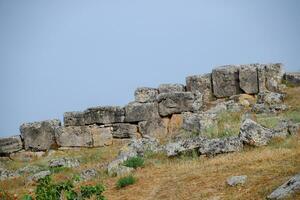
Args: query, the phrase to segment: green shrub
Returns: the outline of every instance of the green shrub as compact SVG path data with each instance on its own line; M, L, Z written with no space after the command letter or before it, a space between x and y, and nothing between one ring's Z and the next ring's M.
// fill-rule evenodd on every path
M50 169L51 173L58 173L65 170L66 169L68 168L60 166L59 166L57 167L51 167Z
M33 198L29 195L27 194L23 196L22 199L23 200L33 200Z
M132 175L128 175L130 176L126 176L121 178L117 181L117 188L119 188L119 189L127 186L130 185L134 184L136 181L136 180Z
M89 198L93 196L94 195L96 196L96 200L105 200L105 197L101 194L103 193L105 189L104 186L103 186L99 184L95 185L97 186L81 186L81 194L82 198Z
M130 158L123 163L124 166L128 167L135 168L135 169L139 167L143 167L144 165L144 159L141 157L134 157Z

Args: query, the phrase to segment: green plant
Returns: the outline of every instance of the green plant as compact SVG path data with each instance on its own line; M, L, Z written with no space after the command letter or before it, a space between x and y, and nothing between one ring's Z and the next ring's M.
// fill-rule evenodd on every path
M130 185L134 184L136 181L136 180L132 175L128 175L130 176L126 176L121 178L117 181L117 188L119 188L119 189L127 186Z
M31 196L27 194L23 196L22 199L23 200L33 200L32 196Z
M51 167L50 169L51 173L58 173L65 170L66 169L68 168L60 166L59 166L57 167Z
M81 186L81 194L82 198L89 198L93 196L94 195L96 196L96 200L105 200L105 197L101 194L103 193L105 189L103 185L98 184L94 186Z
M144 165L144 159L142 157L136 156L138 157L134 157L130 158L123 163L124 166L128 167L135 168L135 169L139 167L143 167Z

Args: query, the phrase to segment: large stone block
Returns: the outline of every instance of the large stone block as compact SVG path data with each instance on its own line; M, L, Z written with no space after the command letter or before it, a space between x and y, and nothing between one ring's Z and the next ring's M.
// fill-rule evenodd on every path
M250 94L254 94L258 93L258 82L257 65L255 64L252 64L248 65L241 65L239 71L239 75L240 87L245 93Z
M125 122L135 122L151 120L156 118L159 117L158 110L158 105L156 102L150 103L144 103L132 102L125 106Z
M214 95L217 97L229 97L233 95L240 94L241 92L239 84L239 67L234 65L227 65L225 66L221 66L214 69L213 69L212 73L213 91Z
M55 119L54 120L50 120L38 122L29 123L25 123L20 126L21 137L23 138L24 142L24 146L26 150L32 150L37 151L42 150L40 151L48 150L52 147L56 147L55 138L55 134L56 130L60 127L61 123L59 120Z
M157 100L158 98L159 108L159 114L162 116L167 116L173 114L180 113L188 111L193 111L193 107L195 99L195 95L193 93L189 92L177 92L173 93L163 93L158 95Z
M259 88L259 92L269 91L276 92L280 92L281 88L281 86L284 74L283 67L283 65L279 63L274 63L276 64L262 64L258 66L258 76Z
M183 113L183 122L182 127L183 129L188 131L201 133L202 132L215 125L216 121L217 115L212 113L195 113L185 112L187 113Z
M112 134L114 138L136 138L138 136L138 132L137 125L126 123L116 123L118 124L113 124L111 125L112 129Z
M293 73L286 73L285 76L285 80L286 84L288 84L290 86L300 86L300 72L295 72Z
M183 122L183 115L181 114L173 114L170 119L168 126L168 131L170 135L174 135L179 133L182 128Z
M120 123L124 121L124 116L125 114L124 109L118 106L98 106L100 107L95 107L89 108L85 111L84 116L84 120L86 125L95 124L105 124L116 123Z
M181 84L160 84L158 88L160 94L161 93L169 93L180 92L184 92L185 90L185 86Z
M84 112L65 112L64 115L64 126L81 126L85 125L84 114Z
M156 101L156 97L158 94L158 90L154 88L145 87L141 87L136 89L134 94L135 96L135 101L137 102L144 103L148 102L152 102Z
M212 84L211 73L207 74L190 76L186 77L186 85L187 91L194 92L192 93L199 92L202 94L203 94L203 100L206 102L211 101L213 97Z
M23 144L21 139L20 136L11 136L13 137L0 138L0 154L8 154L13 153L19 151L23 148Z
M95 147L109 145L112 143L112 131L110 127L101 127L94 125L90 126L74 126L62 127L57 130L56 135L56 140L58 145L62 147Z
M157 118L157 119L146 121L139 122L138 127L139 125L139 130L143 137L144 136L149 136L157 138L166 138L166 137L168 134L168 127L169 119L167 118Z

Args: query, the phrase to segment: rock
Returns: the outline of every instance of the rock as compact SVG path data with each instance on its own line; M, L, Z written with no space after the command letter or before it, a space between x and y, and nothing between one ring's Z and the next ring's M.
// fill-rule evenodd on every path
M159 94L157 98L159 103L159 114L162 116L167 116L173 114L180 113L193 110L193 105L195 98L194 94L190 92L176 92L174 93L163 93Z
M192 138L182 139L175 142L169 143L164 146L164 152L165 152L167 156L171 157L179 155L183 153L189 152L194 150L198 150L205 140L204 138L200 137L196 137Z
M92 168L93 169L88 169L84 170L80 173L80 177L83 181L87 181L92 179L98 175L96 174L98 174L96 170Z
M121 176L125 176L131 174L134 170L134 168L128 167L121 165L119 165L115 167L110 169L109 171L108 169L108 175L111 176L116 176L120 177Z
M286 84L290 86L300 86L300 72L296 72L292 73L286 73L284 77L285 79Z
M167 118L158 118L153 120L143 121L138 123L140 134L141 132L142 136L146 136L145 135L157 138L166 138L166 137L168 134L168 127L169 119Z
M136 89L134 94L135 96L135 101L137 102L144 103L148 102L152 102L156 101L156 98L158 94L158 90L154 88L145 87L141 87Z
M233 136L232 137L222 138L211 139L205 140L202 144L199 149L199 153L201 154L210 155L214 155L224 153L236 152L242 150L243 146L243 144L239 137Z
M209 109L209 111L208 109L205 113L218 115L219 114L226 111L227 110L227 106L225 102L220 102L220 104L217 100L217 104Z
M213 99L212 84L212 80L210 72L209 74L199 75L197 75L186 77L186 85L187 91L194 92L192 93L200 92L202 95L203 93L203 100L204 102L208 102L212 100Z
M284 199L293 194L300 191L300 173L291 178L289 180L279 187L269 195L268 195L267 199Z
M239 85L239 67L234 65L228 65L224 66L218 67L212 70L212 74L213 92L216 97L229 97L233 95L240 94L241 92Z
M98 124L106 124L117 123L121 123L124 121L124 117L125 113L124 109L118 106L98 106L100 107L96 107L88 108L88 109L84 111L84 119L85 125Z
M274 137L274 135L273 131L262 126L250 119L245 119L241 126L239 136L243 142L249 145L254 146L262 146L267 145L270 140Z
M232 176L227 179L227 184L230 186L243 185L246 181L247 180L247 176L246 175L243 175L239 176Z
M192 110L193 112L197 112L201 111L201 110L203 106L203 96L200 92L196 92L195 94L194 92L194 101L192 105Z
M181 92L185 92L185 86L181 84L160 84L158 88L159 93L168 93Z
M118 124L113 124L111 125L112 129L112 134L114 138L136 138L138 136L138 132L137 125L130 124L124 123L116 123Z
M97 147L111 145L112 143L112 128L108 127L100 127L95 125L92 125L88 126L76 126L60 127L56 132L56 140L58 145L62 147Z
M275 128L276 133L277 131L277 135L281 135L285 136L292 135L296 135L300 130L300 123L295 123L291 120L286 119L282 119L282 121L281 119Z
M74 158L64 158L66 157L63 158L53 159L49 161L49 167L61 167L74 168L79 166L80 164L78 160Z
M41 179L47 177L45 176L51 175L51 172L48 170L44 170L46 171L41 171L33 175L28 177L28 181L30 182L32 181L36 182Z
M264 64L258 65L258 74L259 88L259 92L262 92L267 90L269 91L276 92L280 92L281 85L284 73L283 70L283 65L279 63L274 63L276 64Z
M248 107L255 104L256 102L256 98L254 96L247 94L241 94L237 95L234 95L229 98L229 99L234 101L244 107Z
M64 115L64 126L83 126L85 125L84 112L65 112Z
M183 124L183 115L181 114L173 114L170 119L168 126L168 131L170 135L174 135L179 133L182 128Z
M245 93L250 94L254 94L258 93L258 82L257 67L255 64L252 64L248 65L241 65L239 71L239 75L240 87Z
M15 172L21 175L36 173L41 170L41 168L37 166L33 165L28 165L22 168L20 168Z
M42 157L47 153L43 151L34 152L28 151L20 151L18 152L17 152L10 154L10 159L14 160L15 161L23 162L27 162L38 159Z
M151 120L159 117L158 110L158 105L156 102L150 103L144 103L130 102L125 108L126 115L124 121L127 122L137 122Z
M59 120L55 119L54 120L50 120L38 122L29 123L25 123L20 126L21 137L23 137L25 150L41 151L48 150L51 148L55 148L56 147L55 138L55 134L56 130L60 127L61 123Z
M3 168L0 168L0 181L6 180L9 179L16 178L20 176L19 174L8 170Z
M20 151L23 147L23 144L20 136L13 136L5 138L0 138L0 155L3 154L8 154Z
M182 114L183 118L183 122L182 127L183 129L188 131L200 133L207 129L211 127L215 124L216 120L216 116L215 114L205 113L194 113L186 112Z
M260 92L259 94L258 92L257 99L257 103L261 104L264 103L269 105L273 105L282 104L284 100L285 95L283 94L271 92Z

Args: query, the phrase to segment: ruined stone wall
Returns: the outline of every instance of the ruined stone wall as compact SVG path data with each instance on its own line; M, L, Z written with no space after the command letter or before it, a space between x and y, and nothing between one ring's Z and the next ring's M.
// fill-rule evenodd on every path
M186 77L186 85L178 84L162 84L155 88L144 87L138 88L134 91L135 101L128 103L125 107L113 106L102 106L89 108L83 111L71 112L64 113L64 121L63 126L58 119L45 121L21 124L20 129L21 135L7 138L0 139L0 154L5 154L19 151L22 149L36 151L44 151L61 147L99 147L112 144L113 138L118 139L135 138L149 136L160 138L167 137L182 128L190 129L189 121L184 119L184 116L192 116L191 113L200 113L213 100L230 97L241 94L249 94L254 95L266 91L279 92L283 89L282 81L284 74L282 64L250 64L246 65L231 65L221 66L213 69L211 74L197 75ZM290 83L299 83L299 74L293 74L289 73L287 76ZM198 120L194 117L188 120ZM185 125L182 124L186 121Z

